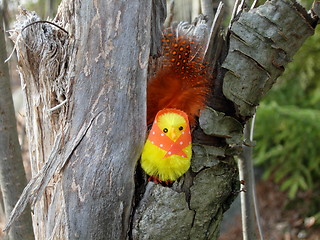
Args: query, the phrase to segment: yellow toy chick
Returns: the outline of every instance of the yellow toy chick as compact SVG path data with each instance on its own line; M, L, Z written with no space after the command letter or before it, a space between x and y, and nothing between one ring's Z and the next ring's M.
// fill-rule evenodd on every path
M182 111L176 109L172 109L164 109L158 112L156 116L143 150L141 158L141 165L144 171L152 178L160 181L161 182L169 182L174 181L184 174L189 169L192 152L191 136L188 118L187 114Z

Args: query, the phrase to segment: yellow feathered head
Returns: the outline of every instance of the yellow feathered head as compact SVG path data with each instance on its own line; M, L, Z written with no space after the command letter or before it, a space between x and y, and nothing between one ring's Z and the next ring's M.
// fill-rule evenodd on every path
M160 180L161 181L174 181L186 172L190 166L190 161L192 154L191 136L188 117L182 110L172 109L164 109L158 112L151 129L142 154L141 161L141 166L148 175Z
M175 109L165 109L158 112L156 116L155 120L149 134L148 139L152 144L168 152L164 157L167 157L173 155L178 155L184 157L188 157L183 153L182 149L187 146L191 144L191 134L189 125L188 116L183 112L179 110Z
M183 112L179 110L175 109L165 109L163 110L158 112L157 116L156 117L155 122L165 135L167 135L171 140L175 142L181 135L187 131L188 134L190 132L189 125L188 116Z

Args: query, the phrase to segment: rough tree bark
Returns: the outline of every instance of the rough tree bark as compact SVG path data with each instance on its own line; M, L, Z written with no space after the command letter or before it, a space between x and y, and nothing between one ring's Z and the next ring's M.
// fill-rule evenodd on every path
M16 44L19 61L19 69L26 97L27 121L33 176L13 212L9 225L21 213L28 200L34 204L34 226L37 239L217 239L221 218L235 197L238 187L238 174L235 157L241 151L243 126L254 113L255 107L283 71L286 64L308 36L312 34L318 18L310 15L296 3L288 0L273 0L253 10L243 12L235 17L225 43L219 33L217 26L213 26L209 40L215 42L220 51L207 51L206 60L213 65L212 59L217 59L214 71L215 83L209 107L203 110L199 120L200 126L193 134L193 156L191 170L170 188L146 182L137 163L145 138L146 130L145 117L145 93L149 54L157 56L161 35L159 29L164 19L164 1L133 0L129 1L63 1L54 22L63 28L42 22L29 24L39 20L35 14L23 11L18 19L13 39Z
M10 78L8 64L4 62L7 57L5 38L5 33L3 27L3 10L0 4L0 86L0 185L2 194L5 216L8 219L15 204L18 200L27 182L22 160L21 151L18 139L17 129L10 84ZM34 239L32 228L31 213L29 206L24 213L11 229L8 234L9 239L23 239L30 240Z

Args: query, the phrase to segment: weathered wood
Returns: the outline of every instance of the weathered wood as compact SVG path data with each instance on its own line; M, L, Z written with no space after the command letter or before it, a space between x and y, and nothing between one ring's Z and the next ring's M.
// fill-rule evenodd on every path
M34 200L42 199L34 206L34 210L33 222L38 226L35 230L35 235L38 239L44 232L47 216L43 215L37 213L43 210L47 214L53 187L45 188L50 180L53 185L52 177L54 173L54 169L50 168L53 163L58 164L58 162L51 159L59 154L57 148L61 147L62 140L59 146L55 146L55 140L59 135L61 140L62 132L68 130L65 125L67 105L63 104L69 95L68 86L67 67L66 65L69 59L67 48L69 42L67 40L68 35L53 25L40 23L29 25L32 22L40 20L35 14L22 10L19 20L16 26L16 32L13 32L12 38L15 42L18 54L19 70L21 74L22 87L24 91L26 108L26 128L29 141L29 147L31 163L31 167L33 178L25 189L16 206L9 220L9 224L19 215L30 199ZM49 168L52 174L44 174ZM45 190L45 197L41 197ZM40 171L44 165L44 170Z
M222 47L221 45L223 41L220 31L221 26L224 15L224 5L221 1L220 3L215 14L212 25L207 25L211 28L210 31L209 37L206 48L204 60L206 63L210 63L210 67L214 69L216 67L215 65L219 57L220 58L221 57L221 53Z
M201 0L201 5L202 13L207 16L208 20L208 23L207 23L209 27L210 28L212 24L215 13L214 10L214 1L212 0Z
M1 5L0 7L0 68L0 185L2 194L3 205L6 219L8 219L12 210L18 199L27 181L22 161L21 150L18 140L17 128L10 85L10 78L8 64L4 62L7 57L5 38L5 33L3 27L3 10ZM11 240L18 239L23 239L30 240L34 239L32 228L31 213L29 205L27 209L17 222L13 226L6 237Z
M10 223L17 217L27 202L41 198L34 206L34 221L37 239L65 239L69 238L94 239L123 239L128 235L134 188L134 170L143 145L145 134L145 88L150 47L150 27L151 3L144 1L131 1L129 5L121 1L115 1L111 3L102 2L77 2L73 5L66 1L60 6L60 11L55 20L67 30L68 34L52 25L45 23L28 24L39 20L35 14L22 11L15 33L12 37L16 43L19 60L19 67L26 97L28 135L30 140L30 148L33 177L15 210Z
M4 62L7 57L4 28L3 30L3 10L1 5L0 8L0 69L0 145L0 184L5 215L8 220L10 214L20 195L27 181L22 161L21 150L18 139L17 127L12 98L10 84L10 78L8 64ZM13 226L8 234L9 239L34 239L32 228L30 205L27 209Z
M164 0L152 0L153 8L152 6L151 23L151 50L150 55L153 57L158 57L161 55L162 51L162 47L161 42L162 38L163 24L166 18L167 10L166 5L166 1Z
M74 105L72 110L70 136L76 135L83 123L90 116L97 116L90 128L70 157L68 165L64 170L62 181L65 205L67 236L71 239L79 238L84 239L126 239L128 235L135 187L134 180L135 168L144 143L146 126L145 104L147 71L150 48L150 31L151 1L136 0L129 3L124 1L98 2L87 1L81 3L75 2L76 15L75 28L75 36L82 40L75 43L76 54L75 71L77 77L73 90L73 97Z
M230 100L235 103L237 114L245 117L249 117L253 116L256 107L261 99L272 86L275 81L283 72L286 65L308 37L313 34L316 21L311 18L302 7L293 1L287 0L274 0L266 2L264 5L246 12L242 12L238 20L233 23L231 28L230 45L229 53L222 67L228 70L225 76L223 86L223 94Z

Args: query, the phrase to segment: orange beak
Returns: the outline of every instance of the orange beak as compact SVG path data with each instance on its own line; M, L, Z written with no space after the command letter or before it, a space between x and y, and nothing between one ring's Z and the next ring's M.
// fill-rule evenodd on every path
M178 137L176 132L174 128L172 128L171 130L170 128L169 134L170 132L169 136L171 140L176 141Z

